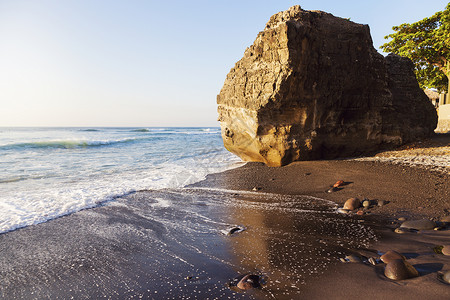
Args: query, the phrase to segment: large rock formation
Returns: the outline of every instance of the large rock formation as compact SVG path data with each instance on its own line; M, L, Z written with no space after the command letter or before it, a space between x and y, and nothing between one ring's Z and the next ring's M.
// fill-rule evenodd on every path
M244 56L228 74L224 85L217 98L219 116L225 148L248 161L260 161L272 166L281 166L293 161L352 156L375 151L384 147L394 146L430 135L436 126L437 120L436 112L425 94L419 87L412 70L413 66L408 59L393 55L384 57L373 48L369 27L319 11L304 11L297 5L272 16L263 31L259 33L253 45L245 50Z

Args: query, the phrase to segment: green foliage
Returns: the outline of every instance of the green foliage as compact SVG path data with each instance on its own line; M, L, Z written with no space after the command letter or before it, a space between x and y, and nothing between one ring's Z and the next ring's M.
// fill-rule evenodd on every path
M385 52L390 52L410 58L415 65L416 76L421 87L434 87L441 91L447 89L450 76L450 2L444 11L437 12L432 16L411 24L404 23L399 26L393 26L395 32L385 37L385 39L393 39L380 47Z

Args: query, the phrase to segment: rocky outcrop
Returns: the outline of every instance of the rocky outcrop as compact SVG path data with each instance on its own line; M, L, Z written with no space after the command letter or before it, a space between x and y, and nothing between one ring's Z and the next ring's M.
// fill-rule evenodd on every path
M272 166L281 166L293 161L354 156L391 146L395 146L430 135L436 126L437 116L427 97L419 87L412 71L413 64L407 59L392 54L385 58L373 48L369 27L319 11L304 11L297 5L272 16L263 31L259 33L253 45L246 49L244 56L229 73L217 98L219 118L225 148L248 161L260 161Z

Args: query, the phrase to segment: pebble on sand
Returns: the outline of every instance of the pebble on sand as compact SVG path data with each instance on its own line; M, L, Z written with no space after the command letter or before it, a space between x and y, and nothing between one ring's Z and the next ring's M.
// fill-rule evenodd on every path
M402 259L397 259L389 262L386 266L384 273L386 277L391 279L394 280L402 280L412 278L420 276L419 275L418 271L408 262Z
M378 200L377 203L378 206L380 207L385 205L386 203L386 201L384 200Z
M345 209L351 210L355 210L355 209L360 207L361 203L359 199L357 198L349 198L345 203L343 207Z
M378 262L375 258L371 257L369 257L368 262L373 265L374 265L374 266L378 264Z
M333 186L333 188L336 188L344 184L344 181L342 180L340 180L336 182Z
M442 251L441 249L443 255L450 256L450 245L444 245L442 249Z
M418 230L431 230L435 228L436 226L435 222L432 221L427 219L422 219L420 220L411 220L403 222L400 227L403 228L413 229Z
M401 234L408 233L417 233L417 230L414 229L404 228L399 227L399 228L394 229L395 233Z
M328 191L327 189L327 193L332 193L338 191L338 189L334 187L330 188Z
M390 250L388 251L379 258L383 261L383 262L387 264L388 263L392 261L397 259L401 259L405 260L406 258L401 254L393 250Z
M246 229L245 227L241 226L237 226L233 227L220 231L224 234L229 236L235 234L235 233L239 233L245 231Z
M347 255L345 258L345 260L349 262L356 263L361 262L361 260L358 256L354 254L349 254L351 255Z

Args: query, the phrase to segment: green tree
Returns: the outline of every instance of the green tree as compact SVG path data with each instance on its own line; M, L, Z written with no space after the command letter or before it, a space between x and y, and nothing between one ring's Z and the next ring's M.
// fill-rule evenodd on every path
M432 16L411 24L406 23L392 28L395 32L385 37L385 39L393 39L380 47L385 52L390 52L410 58L415 65L416 76L421 87L434 87L441 91L445 90L449 91L450 80L450 2L444 11L437 12Z

